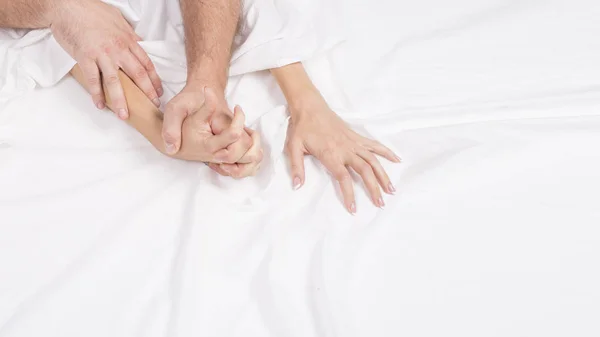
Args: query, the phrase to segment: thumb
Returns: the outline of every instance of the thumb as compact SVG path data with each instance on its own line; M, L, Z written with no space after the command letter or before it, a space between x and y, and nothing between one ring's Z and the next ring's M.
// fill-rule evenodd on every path
M304 155L304 150L303 152L302 147L295 144L290 144L288 150L288 154L290 162L291 168L291 172L293 184L293 189L296 190L300 188L304 184L305 180Z
M188 110L185 105L167 104L163 118L162 136L167 154L172 155L176 154L179 150L181 145L181 141L182 125L188 114Z

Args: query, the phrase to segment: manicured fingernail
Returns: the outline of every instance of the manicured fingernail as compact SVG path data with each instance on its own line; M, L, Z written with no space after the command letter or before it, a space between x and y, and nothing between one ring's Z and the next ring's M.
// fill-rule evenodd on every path
M349 210L352 215L355 215L356 213L356 207L355 202L352 202L350 206Z
M295 177L293 181L293 188L294 190L298 190L301 186L302 185L301 183L301 179L299 177Z
M157 107L160 106L160 100L157 98L156 98L152 100L153 104L157 106Z
M122 109L124 108L120 109L118 113L119 117L119 118L123 119L127 119L128 115L126 109Z
M104 103L102 102L98 102L96 105L97 108L100 109L104 109L105 107Z
M389 183L388 188L388 189L393 195L396 191L396 190L392 183Z
M157 90L157 94L160 98L164 93L164 92L163 88L158 88Z
M395 155L395 159L397 163L400 163L401 162L401 158L399 156Z
M379 197L378 202L377 200L378 206L379 208L384 209L385 205L385 204L382 197Z
M165 147L168 154L174 154L176 152L176 148L174 144L169 143L165 143Z

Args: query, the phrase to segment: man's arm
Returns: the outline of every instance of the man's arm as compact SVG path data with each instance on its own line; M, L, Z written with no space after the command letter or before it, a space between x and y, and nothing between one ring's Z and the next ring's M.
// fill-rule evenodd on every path
M227 83L228 71L231 55L231 49L239 17L240 5L240 0L180 0L184 28L188 75L185 87L173 100L179 100L179 96L202 95L204 88L209 87L215 90L221 103L221 111L229 110L223 94ZM187 115L185 111L167 105L165 113L162 134L168 153L174 154L179 150L181 142L181 127Z
M50 15L54 7L55 0L0 0L0 27L19 28L35 29L40 28L45 28L49 27L51 22Z
M210 86L220 90L224 90L227 82L228 72L231 56L231 50L234 36L236 31L240 13L240 0L180 0L185 36L185 43L188 68L187 84L191 85Z

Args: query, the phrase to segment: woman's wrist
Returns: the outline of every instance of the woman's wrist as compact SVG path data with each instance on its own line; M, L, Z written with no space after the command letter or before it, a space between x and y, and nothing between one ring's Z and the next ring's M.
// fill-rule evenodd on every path
M297 92L285 96L288 103L288 108L290 112L291 117L295 119L302 116L313 113L316 111L320 111L319 107L321 107L326 103L324 99L318 91L308 90L307 91Z

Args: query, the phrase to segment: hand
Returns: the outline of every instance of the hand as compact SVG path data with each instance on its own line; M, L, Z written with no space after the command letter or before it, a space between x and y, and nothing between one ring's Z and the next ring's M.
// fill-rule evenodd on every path
M121 119L128 119L127 102L117 72L120 67L157 107L161 104L158 98L163 94L162 86L153 64L146 53L137 42L141 40L123 17L119 10L114 7L97 0L62 0L61 5L51 15L51 24L50 28L56 40L80 65L86 80L87 89L90 93L95 104L99 109L103 109L106 104L102 85L103 83L114 105L114 109Z
M304 165L304 154L310 154L316 157L327 169L340 184L345 206L353 215L356 211L356 206L352 180L349 170L351 168L360 175L374 204L379 207L384 206L380 188L387 193L393 194L395 189L382 166L374 154L382 156L393 162L399 162L400 158L389 149L378 142L361 136L350 129L338 115L330 109L324 99L319 95L305 101L302 108L290 108L292 117L288 129L286 143L286 151L290 159L294 190L300 188L305 182Z
M168 155L180 159L205 162L216 162L221 163L223 158L230 156L241 159L250 146L250 140L241 139L244 133L244 125L245 117L241 108L236 107L235 112L227 127L223 128L219 134L215 135L210 126L209 119L217 108L217 102L216 96L210 88L206 88L204 96L184 91L168 103L165 114L175 111L183 111L186 115L180 128L181 136L180 149L174 153L170 152L165 148ZM236 143L240 143L240 148L232 151L227 148Z
M243 111L237 106L233 117L227 109L228 118L226 125L221 125L220 132L215 136L210 122L216 119L224 119L220 115L225 114L223 105L227 108L224 98L220 100L211 88L205 88L198 90L192 87L187 86L167 104L164 115L162 134L167 154L176 157L189 156L191 151L195 153L192 160L219 163L237 163L252 146L252 139L244 130ZM222 147L217 149L205 142L211 137L219 137L229 132L224 138L234 141L220 143ZM192 146L188 146L189 138L193 139Z
M255 175L260 168L260 164L263 158L263 151L261 147L260 137L258 133L250 128L245 128L246 133L252 137L252 146L238 162L233 164L225 164L227 163L220 164L210 163L209 167L218 173L225 176L230 176L236 179L240 179L249 176Z

